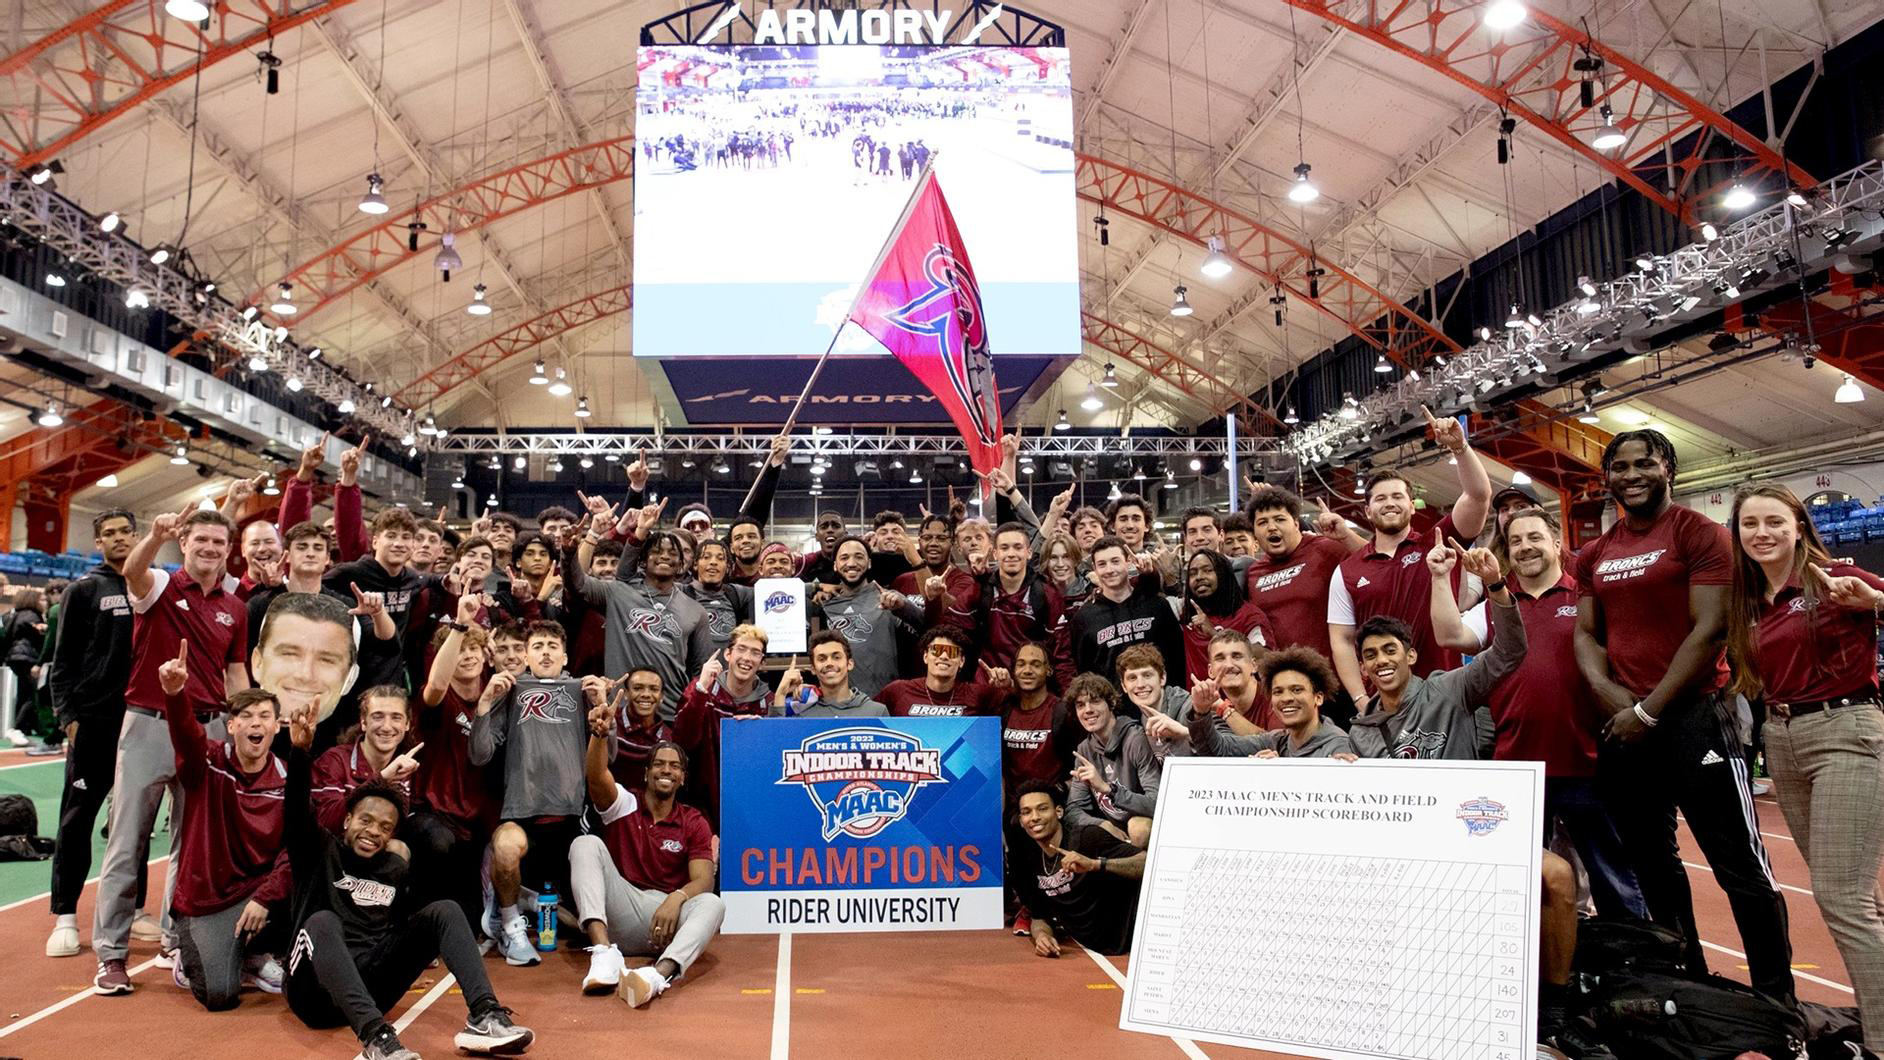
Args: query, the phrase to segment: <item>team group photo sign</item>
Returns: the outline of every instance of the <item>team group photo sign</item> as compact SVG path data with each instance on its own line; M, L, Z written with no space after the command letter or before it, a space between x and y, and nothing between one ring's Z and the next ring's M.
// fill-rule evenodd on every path
M999 929L1002 925L1002 866L999 720L992 718L915 718L907 719L774 719L761 724L722 720L722 895L728 907L724 930L734 933L837 932Z

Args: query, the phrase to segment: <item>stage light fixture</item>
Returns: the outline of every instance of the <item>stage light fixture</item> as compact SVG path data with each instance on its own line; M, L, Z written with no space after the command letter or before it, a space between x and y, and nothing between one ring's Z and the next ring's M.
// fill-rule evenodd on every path
M1105 374L1099 385L1110 389L1117 388L1119 383L1116 373L1115 365L1111 362L1107 362L1105 366Z
M1721 204L1724 208L1734 211L1743 211L1753 206L1757 200L1755 193L1744 185L1735 183L1722 197Z
M1599 111L1604 123L1591 140L1591 146L1599 150L1612 150L1622 147L1627 141L1627 135L1615 125L1614 113L1609 104L1605 102L1600 106Z
M1123 495L1117 482L1113 482L1107 496L1108 501L1115 501L1120 499Z
M548 470L553 473L561 473L564 469L564 465L559 456L553 457L548 466Z
M65 422L55 402L49 402L45 410L37 415L36 422L39 426L51 428L60 426Z
M1806 193L1798 189L1788 190L1785 200L1791 206L1802 209L1809 205L1809 200Z
M1864 394L1851 375L1846 374L1836 392L1834 398L1835 403L1846 404L1862 402L1864 398Z
M1189 469L1193 472L1200 472L1204 469L1202 459L1196 456L1192 456L1188 462Z
M1654 258L1648 255L1640 255L1633 259L1633 262L1639 270L1645 273L1653 272L1656 266Z
M1477 335L1480 341L1490 341L1492 336L1492 332L1489 326L1481 326L1478 330Z
M45 277L45 282L48 287L59 288L67 285L67 281L63 275L55 270L47 273Z
M586 396L580 396L574 414L577 418L589 418L592 414Z
M350 398L343 397L338 403L336 407L337 411L343 415L352 415L356 410L356 406L354 401Z
M402 437L400 441L401 445L411 446L415 444L416 438L415 434L411 432L407 432Z
M1711 243L1715 241L1719 238L1719 229L1711 222L1703 222L1700 228L1700 233L1705 241Z
M357 210L372 215L382 215L388 212L390 207L383 195L384 179L376 172L367 176L368 191L357 204Z
M169 462L170 464L178 466L186 465L189 463L188 452L186 446L179 444L174 450Z
M293 284L283 280L278 286L277 299L271 304L270 310L278 315L294 315L299 309L293 301Z
M1519 0L1495 0L1485 8L1483 19L1486 26L1496 31L1504 31L1514 28L1524 22L1528 16L1528 8Z
M586 455L579 459L579 467L585 470L593 468L594 462L592 458Z
M730 464L726 460L722 458L715 463L714 468L715 473L724 475L730 474L731 470Z
M1516 119L1506 116L1501 118L1498 127L1498 134L1496 142L1496 160L1499 165L1508 164L1510 160L1512 139L1517 125Z
M919 470L912 468L909 478L910 484L920 484L923 480Z
M1062 431L1071 430L1071 425L1067 417L1067 413L1065 409L1059 410L1058 419L1054 427L1055 430Z
M547 385L549 381L546 363L541 359L537 359L534 363L533 370L528 380L531 385Z
M1178 488L1178 483L1172 470L1167 468L1163 488L1167 490L1174 490Z
M1526 319L1524 313L1519 303L1513 302L1510 307L1504 323L1505 328L1514 329L1521 327Z
M1094 222L1098 235L1098 240L1101 246L1109 246L1109 220L1102 214L1095 217Z
M314 361L320 359L323 351L320 347L316 346L310 348L307 352L307 360Z
M210 12L208 5L199 0L165 0L164 9L167 14L191 23L201 23L209 18Z
M256 373L266 372L269 367L268 361L261 353L257 352L250 355L246 363L249 370Z
M1281 328L1284 323L1287 299L1282 289L1278 284L1276 291L1267 300L1272 307L1275 326Z
M1181 283L1174 287L1174 300L1169 310L1170 316L1181 317L1191 316L1194 311L1187 299L1187 287Z
M1577 417L1579 422L1589 425L1593 425L1600 424L1601 420L1600 415L1597 413L1592 404L1586 402L1584 409L1581 414Z
M522 471L526 469L527 465L527 457L521 454L514 457L512 461L512 466L513 470Z
M563 397L572 393L573 389L566 379L566 370L560 366L556 369L554 380L548 387L548 392L554 396Z
M253 305L248 305L243 308L241 315L245 322L252 322L259 314L259 309Z
M434 266L441 274L442 282L449 282L451 271L462 268L462 258L455 248L455 234L447 230L441 237L441 246L434 260Z
M290 392L300 392L304 385L301 379L297 376L290 376L286 381L285 385Z
M467 304L466 310L468 314L475 316L486 316L491 314L492 308L486 299L487 295L487 286L480 281L474 287L472 301Z
M35 166L29 173L29 179L35 186L43 186L51 182L54 176L64 172L63 164L56 160L52 160Z
M1288 406L1282 421L1286 425L1296 425L1300 423L1300 419L1294 406Z
M1337 414L1340 419L1353 421L1359 417L1359 409L1358 404L1351 392L1344 394L1343 403Z
M1200 266L1200 273L1208 278L1219 279L1228 275L1233 269L1232 263L1224 253L1224 244L1220 235L1213 235L1208 238L1209 252Z
M1540 316L1534 313L1527 313L1525 317L1525 322L1530 328L1535 329L1542 327L1543 322Z
M1095 391L1089 388L1088 392L1081 404L1082 409L1089 412L1097 412L1103 408L1104 404Z
M1315 201L1319 196L1319 190L1310 178L1311 166L1308 162L1302 161L1293 168L1294 178L1286 196L1294 203L1305 204Z
M171 249L164 245L160 245L149 252L148 259L151 265L162 265L168 261L172 255Z
M1392 366L1382 353L1377 355L1377 359L1373 369L1374 372L1383 374L1393 372Z
M114 231L120 226L121 218L117 211L110 211L100 220L99 225L100 230L106 233L110 233Z
M621 459L619 454L614 452L604 454L605 461L612 463L619 463L620 459Z
M140 285L135 285L126 290L124 297L125 307L131 309L139 309L148 308L150 304L150 292Z

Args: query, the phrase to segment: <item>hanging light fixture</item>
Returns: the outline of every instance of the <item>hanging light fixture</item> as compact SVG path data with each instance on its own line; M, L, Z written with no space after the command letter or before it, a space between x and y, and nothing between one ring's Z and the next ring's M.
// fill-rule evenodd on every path
M1089 412L1097 412L1103 408L1103 402L1091 387L1081 403L1082 409Z
M1735 183L1722 197L1721 204L1725 209L1736 211L1743 211L1752 207L1757 201L1757 197L1754 192L1743 184Z
M124 301L125 306L130 309L139 309L148 308L150 304L150 292L140 285L135 285L125 291Z
M1187 287L1180 283L1174 287L1174 300L1169 311L1171 316L1180 317L1189 317L1194 311L1187 299Z
M164 9L168 15L193 23L200 23L209 18L210 11L207 5L200 0L165 0Z
M1524 22L1528 16L1528 8L1519 0L1495 0L1487 6L1482 19L1487 27L1496 31L1504 31L1514 28Z
M1123 495L1118 483L1115 480L1112 484L1106 499L1115 501L1120 499Z
M148 259L152 265L162 265L168 261L172 255L171 249L164 245L160 245L149 252Z
M384 179L375 171L367 177L368 190L357 205L358 211L372 215L382 215L388 212L391 206L383 196Z
M1203 464L1202 459L1196 456L1192 456L1189 461L1189 469L1193 472L1201 472L1203 468Z
M549 381L545 362L539 358L534 363L533 370L528 382L533 385L546 385Z
M1200 267L1200 273L1209 278L1218 279L1229 275L1234 266L1224 252L1224 244L1220 235L1213 235L1208 238L1209 251Z
M590 457L585 455L579 459L579 467L585 470L592 469L594 465L594 460Z
M115 473L105 475L94 484L98 487L107 489L119 486L119 481Z
M513 470L522 471L527 468L527 457L522 454L517 454L512 461L512 466Z
M338 403L336 408L339 413L343 415L352 415L356 410L356 403L349 397L343 397Z
M573 392L572 386L567 382L565 369L559 365L555 372L554 381L549 385L548 390L550 394L560 397L567 396Z
M1392 372L1392 366L1385 357L1383 353L1377 355L1377 360L1373 368L1373 372L1383 374Z
M1700 233L1705 241L1711 243L1715 241L1719 238L1719 232L1717 227L1711 222L1703 222L1700 228Z
M36 186L44 186L51 182L53 177L64 172L64 167L57 159L36 165L29 173L29 180Z
M1319 196L1319 190L1310 179L1311 165L1303 160L1294 167L1294 179L1286 195L1292 201L1299 204L1305 204L1315 201Z
M1600 424L1601 420L1600 416L1594 408L1593 403L1586 401L1583 411L1577 418L1579 422L1586 424L1593 425Z
M297 376L290 376L286 381L285 385L290 392L298 392L302 390L304 385L301 379Z
M1115 365L1111 362L1107 362L1105 366L1105 374L1099 385L1111 389L1116 389L1119 385Z
M48 287L59 288L67 285L67 280L60 272L53 270L47 273L45 277L45 282Z
M278 286L277 299L270 305L270 310L278 315L293 315L299 310L293 300L293 286L290 282L282 281Z
M1065 409L1059 410L1058 419L1053 428L1058 431L1064 431L1072 429Z
M574 414L578 418L590 418L592 414L586 396L580 396Z
M1166 469L1165 480L1162 487L1167 490L1174 490L1178 488L1178 483L1172 470Z
M1600 106L1599 111L1604 123L1592 138L1591 146L1599 150L1612 150L1622 147L1627 141L1627 135L1616 125L1613 110L1606 101Z
M1511 485L1528 485L1532 483L1532 478L1525 472L1521 470L1515 470L1511 480Z
M474 286L473 299L466 307L467 313L474 316L486 316L491 314L492 308L487 301L487 289L485 284L479 282Z
M1288 406L1282 421L1285 425L1296 425L1300 423L1300 419L1294 406Z
M1834 399L1835 403L1844 404L1858 403L1864 401L1864 394L1851 375L1847 374L1843 376L1843 381L1835 393Z
M910 484L920 484L923 480L919 470L912 467L909 479Z
M65 422L60 413L56 402L49 402L45 410L37 415L36 422L39 426L48 428L59 427Z
M178 444L175 448L172 456L169 461L170 464L180 466L188 464L189 462L187 447L182 444Z
M442 282L449 282L451 272L455 269L461 269L463 264L461 256L455 249L455 234L447 230L441 237L441 247L434 259L434 266L441 274Z
M1521 306L1516 302L1512 302L1504 326L1509 329L1515 329L1521 327L1525 321L1525 316Z
M99 226L102 232L109 233L115 231L119 226L121 222L121 216L115 211L110 211L100 220Z

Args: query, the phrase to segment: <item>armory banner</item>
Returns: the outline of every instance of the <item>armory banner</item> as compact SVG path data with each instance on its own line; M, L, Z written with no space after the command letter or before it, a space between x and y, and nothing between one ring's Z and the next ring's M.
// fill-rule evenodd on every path
M1001 752L998 718L890 719L776 719L721 722L722 894L728 908L724 930L733 933L840 932L1000 929L1002 923Z

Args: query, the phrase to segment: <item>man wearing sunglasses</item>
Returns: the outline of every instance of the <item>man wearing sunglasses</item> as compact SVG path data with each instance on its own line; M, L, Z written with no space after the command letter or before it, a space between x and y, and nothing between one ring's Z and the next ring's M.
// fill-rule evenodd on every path
M888 707L892 717L970 716L996 716L1000 714L1010 681L1007 670L981 666L980 670L987 674L987 682L964 682L957 679L966 659L968 635L953 626L935 626L924 633L917 647L926 672L923 677L894 681L884 687L875 697Z

